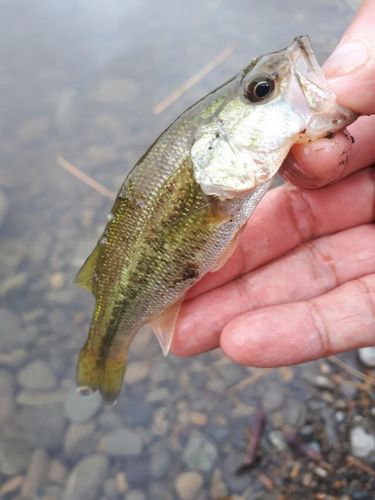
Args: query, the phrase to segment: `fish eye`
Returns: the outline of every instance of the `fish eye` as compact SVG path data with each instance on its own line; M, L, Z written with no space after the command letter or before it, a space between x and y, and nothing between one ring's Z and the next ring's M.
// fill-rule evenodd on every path
M245 98L252 102L259 102L264 100L270 96L273 92L275 88L275 81L268 75L258 75L251 80L246 86L244 93Z

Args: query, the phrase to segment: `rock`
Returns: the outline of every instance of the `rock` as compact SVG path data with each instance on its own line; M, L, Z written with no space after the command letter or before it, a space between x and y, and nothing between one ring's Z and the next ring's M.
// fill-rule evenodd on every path
M23 483L23 478L21 475L17 475L2 483L0 487L0 498L14 498L15 491L19 490ZM9 496L13 493L12 497Z
M94 416L98 411L102 404L102 400L100 394L97 392L91 394L87 396L84 396L79 393L75 387L72 387L68 392L65 403L65 412L68 417L71 421L79 423L84 422L88 420Z
M66 455L70 457L76 457L81 455L90 453L93 451L95 444L93 437L95 426L93 423L83 423L81 424L72 424L67 431L65 435L64 448Z
M127 78L107 78L101 82L94 96L95 100L103 104L115 104L119 105L127 103L134 100L138 94L138 88L136 82L133 81Z
M19 141L23 143L28 144L40 141L45 138L50 126L50 119L46 116L40 116L38 117L32 118L24 122L19 129L17 136Z
M224 481L223 482L223 477L221 472L220 469L216 468L212 474L210 490L211 497L214 499L224 498L228 496L228 491Z
M109 463L108 458L99 454L86 457L79 462L69 475L66 488L64 495L64 500L95 500L100 497L99 492L107 475Z
M13 292L15 290L20 290L26 286L28 280L28 276L26 272L20 272L2 280L0 284L0 297L5 297L9 292Z
M48 469L47 465L49 459L47 453L42 449L36 449L33 453L30 462L25 480L22 489L22 496L27 498L36 495L37 491L44 482Z
M126 421L127 425L132 426L141 426L143 427L147 425L151 422L153 414L153 407L148 403L141 400L133 399L130 405L128 400L125 397L123 402L120 403L124 405L124 414Z
M138 489L134 489L130 491L129 491L125 497L125 500L146 500L146 497L142 491Z
M374 435L369 433L362 427L354 427L350 433L350 437L351 451L354 456L361 458L367 457L375 452L375 439Z
M284 402L285 396L282 386L278 383L270 381L268 385L263 396L263 407L266 412L274 410L280 408Z
M67 474L67 470L65 465L57 459L52 459L49 464L48 475L48 480L53 483L64 484L66 479Z
M0 439L0 472L6 476L11 476L19 473L25 470L29 462L31 454L31 447L29 442L24 438L17 436L2 436Z
M148 363L142 362L132 362L127 366L126 375L127 384L133 384L145 380L149 374L150 370Z
M49 277L49 283L51 287L55 289L59 289L62 288L65 282L65 277L63 273L59 271L58 272L52 273Z
M194 411L193 411L189 413L190 422L194 425L199 426L205 426L208 420L208 416L205 414L200 412Z
M0 333L2 352L11 351L19 347L23 347L33 343L38 336L39 332L35 325L31 324L24 327L18 317L13 312L8 309L0 308Z
M57 381L55 376L50 369L47 364L41 361L34 361L21 370L19 374L19 381L22 386L27 389L38 390L45 390L53 388L56 385Z
M360 348L358 351L359 358L362 363L366 366L370 368L375 368L375 347L363 347L365 348Z
M5 370L0 370L0 425L5 423L9 418L14 410L13 389L13 380L11 374Z
M194 430L191 435L185 447L182 458L185 464L192 469L202 471L207 471L211 470L218 456L218 452L213 443L206 438L206 436L199 431Z
M146 398L148 402L158 402L167 401L170 395L170 391L167 388L161 387L155 390L148 393L147 398Z
M102 445L104 450L108 455L113 456L136 456L140 454L143 448L143 441L135 431L124 427L119 429L115 430L103 438Z
M327 377L323 375L317 375L314 380L314 384L316 387L320 389L333 390L334 386L333 382Z
M275 430L269 433L268 437L270 441L274 447L280 450L284 450L287 449L287 444L284 435L281 431Z
M153 434L159 436L165 436L169 428L170 422L168 416L168 411L165 407L161 407L156 410L154 414L151 429Z
M178 475L175 481L175 487L180 499L187 500L194 500L199 492L203 485L203 475L196 471L188 471L190 472L185 472Z
M160 451L156 451L152 454L151 459L151 472L154 477L159 478L164 478L171 466L172 460L169 452L165 450Z
M29 390L18 393L17 398L17 402L19 405L32 406L41 406L59 403L61 404L65 402L66 396L66 391L63 387L62 389L51 391L41 391Z
M346 399L351 400L355 399L357 393L357 389L354 384L346 381L343 381L339 383L339 390L340 392Z
M144 487L144 485L149 483L151 474L150 471L150 465L149 461L143 455L138 457L133 457L127 461L126 466L126 470L127 478L130 484L134 487Z
M26 406L20 409L15 417L18 424L33 439L36 446L51 450L58 448L62 445L64 434L65 419L62 405L58 404L52 404L44 406Z

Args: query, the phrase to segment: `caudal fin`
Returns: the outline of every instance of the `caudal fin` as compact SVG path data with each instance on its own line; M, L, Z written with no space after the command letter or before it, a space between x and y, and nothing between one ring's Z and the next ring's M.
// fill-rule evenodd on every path
M77 368L77 373L76 378L79 391L83 394L87 394L99 390L104 400L108 403L113 403L117 400L120 393L125 372L126 366L126 357L120 358L107 356L104 360L100 355L99 351L92 349L85 345L80 353Z

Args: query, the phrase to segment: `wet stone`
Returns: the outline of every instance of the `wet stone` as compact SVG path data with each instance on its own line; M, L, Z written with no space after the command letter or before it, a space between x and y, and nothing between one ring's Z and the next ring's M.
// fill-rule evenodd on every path
M67 431L65 435L64 448L66 454L70 457L74 457L82 455L87 454L93 451L95 445L95 441L93 437L95 429L95 425L92 423L83 423L81 424L72 424Z
M287 449L287 444L285 440L285 438L282 432L277 430L275 430L270 432L268 436L269 440L275 448L280 449L278 450L283 450Z
M0 228L6 216L8 211L8 200L4 191L0 187Z
M63 432L65 424L65 419L62 405L58 404L52 404L48 405L35 407L29 406L21 408L16 416L16 420L20 427L26 431L34 441L36 445L51 450L55 449L62 445L64 435Z
M129 491L125 497L125 500L146 500L146 496L145 495L141 490L137 489L132 489L134 490Z
M373 434L369 433L362 427L358 426L353 428L350 433L350 439L351 451L354 456L361 458L365 458L375 453L375 437Z
M205 435L198 431L194 430L185 446L182 459L185 464L192 469L203 471L211 470L218 456L218 452L217 449L211 441L207 439Z
M281 407L285 398L285 394L284 393L281 385L277 383L273 382L269 382L264 394L263 399L263 407L265 411L269 410L273 410L277 409Z
M21 437L11 436L0 436L0 472L6 476L11 476L19 473L25 470L29 463L31 452L30 443Z
M124 414L126 422L129 426L137 425L138 426L146 426L151 422L153 414L153 409L151 405L143 401L133 399L130 404L128 400L124 397Z
M150 466L149 461L144 459L144 457L137 458L133 457L127 461L126 468L126 472L129 483L135 486L139 486L143 487L150 479Z
M86 396L80 394L75 387L71 387L71 388L68 392L65 402L65 412L67 416L71 421L79 423L84 422L96 415L100 408L102 404L102 400L100 394L96 392Z
M164 449L160 451L156 451L152 454L151 459L151 472L154 477L159 478L163 478L167 473L171 466L171 462L172 462L170 453Z
M2 352L10 351L18 347L27 346L35 340L39 332L37 330L27 327L23 327L20 320L15 313L8 309L4 308L0 308L0 328L1 348Z
M334 386L333 382L327 377L323 375L319 375L315 377L314 381L314 385L318 388L320 389L333 390Z
M45 390L53 388L57 382L55 376L50 369L47 364L41 361L34 361L21 370L19 374L19 381L22 386L27 389L38 390Z
M359 358L362 363L366 366L370 368L375 368L375 347L363 347L365 348L360 348L358 351Z
M138 93L137 86L135 82L127 78L107 78L100 83L98 88L95 94L95 100L103 104L118 104L118 105L127 103L133 100L137 97Z
M67 475L67 471L66 467L62 462L57 459L52 459L49 463L48 475L48 479L50 482L62 484L64 483Z
M113 456L136 456L140 454L143 448L143 441L134 430L126 428L121 428L116 430L115 430L103 438L102 444L103 448L108 455Z
M29 496L34 496L39 488L44 482L48 469L47 467L49 458L46 452L42 449L36 449L32 454L27 473L22 489L22 496L27 498Z
M6 422L10 417L14 409L13 390L14 385L13 383L13 379L10 373L5 370L0 370L0 425Z
M185 472L178 475L175 481L175 487L177 492L179 496L182 500L194 500L199 492L203 485L203 476L199 472L193 471L188 471L190 472Z
M109 463L108 458L102 455L97 454L86 457L81 460L71 472L68 479L64 496L64 500L96 500L99 496L98 490L100 490L107 475Z
M140 362L136 361L137 362L131 362L127 367L126 374L126 378L127 384L133 384L145 380L148 376L150 372L150 369L148 364L144 362Z

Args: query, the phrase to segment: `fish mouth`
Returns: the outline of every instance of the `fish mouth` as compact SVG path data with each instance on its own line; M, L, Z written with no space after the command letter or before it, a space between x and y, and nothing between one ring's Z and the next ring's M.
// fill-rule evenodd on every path
M285 49L289 57L291 72L291 79L288 93L288 97L304 120L306 126L301 137L301 142L307 142L336 132L347 126L359 116L352 111L339 105L336 101L336 97L334 93L330 88L316 57L313 51L309 37L306 34L295 38L291 44Z

